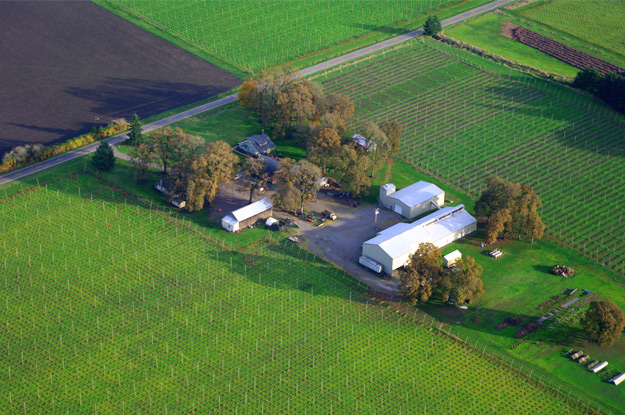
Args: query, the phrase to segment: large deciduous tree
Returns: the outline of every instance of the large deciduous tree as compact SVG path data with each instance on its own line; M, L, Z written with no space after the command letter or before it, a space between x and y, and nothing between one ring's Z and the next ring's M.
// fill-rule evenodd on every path
M326 174L326 169L327 161L336 150L340 147L341 143L340 137L336 131L330 128L318 128L308 141L308 152L310 156L318 161L322 169L322 174Z
M403 127L401 123L394 121L386 122L380 125L380 128L388 138L390 147L390 154L395 155L399 152L400 144L400 137L403 131Z
M620 339L622 333L625 326L625 314L614 302L606 300L596 301L591 302L587 311L581 323L588 337L591 341L595 342L604 347L610 346Z
M409 258L408 262L399 272L402 291L405 297L410 303L414 305L419 302L424 302L428 300L437 286L441 282L442 270L440 259L441 255L439 249L431 243L421 243L418 248Z
M142 183L145 181L148 169L150 162L154 156L152 148L149 144L145 143L141 143L136 146L135 155L132 159L132 163L135 165L135 169L134 178L137 183Z
M270 178L270 174L268 170L268 166L264 159L260 158L255 159L248 159L245 164L246 175L244 181L244 185L249 191L249 197L248 204L252 203L254 193L258 190L264 188L267 184Z
M361 131L361 135L364 136L367 141L367 150L369 154L371 154L372 163L371 178L375 177L375 170L378 160L387 156L390 150L390 144L388 139L378 125L371 121L366 121L362 127Z
M355 150L351 145L343 145L339 154L339 162L337 168L337 172L339 175L342 187L351 193L352 197L356 197L363 192L367 192L371 186L371 182L366 172L369 164L369 160L367 156L361 152Z
M483 283L480 277L484 269L471 257L465 257L456 263L455 267L445 274L442 280L441 286L443 287L443 300L446 301L453 298L457 304L464 304L467 300L473 302L480 298L484 292L483 287Z

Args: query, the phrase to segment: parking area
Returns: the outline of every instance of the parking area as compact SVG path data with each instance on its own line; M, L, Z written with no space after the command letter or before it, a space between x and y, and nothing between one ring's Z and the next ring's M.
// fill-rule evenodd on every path
M399 288L399 281L395 278L387 280L378 277L372 272L358 264L358 259L361 254L361 246L363 242L375 236L377 232L375 228L375 215L376 205L364 204L357 207L352 207L343 200L336 199L328 196L323 192L319 192L317 200L306 202L305 211L321 219L323 210L329 210L337 215L337 220L327 220L322 227L274 208L274 218L293 218L299 225L299 229L295 229L302 247L332 263L372 287L393 293L398 292ZM221 221L222 217L234 210L246 205L249 198L249 193L241 188L241 181L221 185L212 207L210 219L216 221ZM377 226L379 231L404 220L401 215L380 207ZM268 190L263 195L254 194L254 202L264 196L271 198L274 191Z

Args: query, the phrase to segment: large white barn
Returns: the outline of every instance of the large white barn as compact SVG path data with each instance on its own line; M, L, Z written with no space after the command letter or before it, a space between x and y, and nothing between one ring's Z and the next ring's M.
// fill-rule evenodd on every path
M463 205L452 207L445 207L423 218L412 223L399 223L380 232L376 237L364 242L362 250L362 255L370 258L384 266L384 273L392 275L393 271L405 265L410 255L416 251L421 243L431 243L440 248L475 231L477 227L477 221L465 210Z
M379 198L380 204L388 209L392 210L409 219L412 219L430 211L440 208L444 203L444 191L434 184L423 181L419 181L398 191L395 186L391 183L386 184L380 188L380 193Z

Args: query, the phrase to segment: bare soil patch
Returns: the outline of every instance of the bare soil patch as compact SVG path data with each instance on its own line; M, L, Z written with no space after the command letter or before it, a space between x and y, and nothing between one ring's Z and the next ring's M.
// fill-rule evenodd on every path
M52 144L88 131L94 126L106 124L117 117L129 117L136 112L143 118L198 101L231 89L240 83L238 78L165 40L150 33L89 1L5 1L0 4L0 24L4 38L0 45L0 59L2 63L2 101L0 105L0 154L17 145L32 143Z
M619 72L624 70L613 64L561 43L555 40L523 27L509 22L502 22L500 34L513 40L515 40L541 51L579 69L583 69L587 67L595 68L603 75L612 72Z

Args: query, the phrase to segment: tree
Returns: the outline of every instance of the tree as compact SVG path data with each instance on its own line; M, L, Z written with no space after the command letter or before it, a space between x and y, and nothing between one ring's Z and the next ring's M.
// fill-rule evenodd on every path
M240 104L245 107L247 111L253 111L258 110L258 88L254 81L251 77L243 83L239 90L237 94Z
M372 162L371 178L375 177L375 169L378 160L387 156L390 149L389 140L379 126L370 121L364 123L362 130L362 135L366 138L368 145L368 153L371 154Z
M411 255L407 263L399 273L402 291L405 297L410 303L414 305L419 302L426 302L440 282L442 273L442 268L440 262L441 255L439 249L431 243L421 243L416 251Z
M586 68L578 72L573 82L572 86L594 93L596 93L602 78L601 75L596 68L592 68L586 67Z
M463 304L468 300L471 302L475 301L483 295L483 283L480 277L484 269L471 257L463 257L456 265L453 269L444 276L442 280L443 292L443 302L453 298L457 304Z
M300 165L295 171L295 178L294 185L299 186L300 196L299 204L300 208L300 213L303 214L305 201L315 198L319 187L319 180L321 177L321 170L314 164L306 160L301 160Z
M219 184L230 180L234 173L234 167L238 162L238 158L232 151L229 145L223 141L210 142L206 147L204 154L193 157L189 162L189 166L186 170L187 172L184 178L187 201L187 209L191 211L203 209L205 201L211 202L214 200Z
M275 193L272 198L274 205L286 211L291 212L296 212L300 208L301 192L291 181L285 181L282 185Z
M330 128L318 128L309 140L308 145L308 152L314 157L320 161L322 170L322 174L326 174L326 169L327 161L331 154L340 147L341 141L340 137L336 131Z
M174 173L181 181L189 168L191 160L200 153L204 141L201 137L185 134L180 128L172 129L169 125L154 131L149 137L149 141L152 146L152 150L155 156L159 158L163 167L163 173L166 175L170 173L168 169L175 169Z
M505 231L507 222L511 221L511 217L509 209L499 209L490 217L486 226L486 241L490 244L495 243L500 234Z
M142 124L137 114L135 113L132 118L130 126L130 130L128 136L128 144L135 146L139 144L143 141Z
M429 16L426 21L424 25L424 35L434 37L442 30L442 26L438 16L434 15L435 16Z
M265 187L270 177L265 160L261 158L256 159L247 159L245 166L245 169L247 174L244 182L244 186L249 189L249 199L248 204L252 203L254 192Z
M102 171L106 171L111 170L114 166L116 161L113 150L107 141L103 140L97 149L92 158L92 162L95 168Z
M166 126L155 131L149 136L150 142L152 145L152 150L155 156L159 158L163 167L163 172L166 176L168 172L168 167L173 157L172 152L176 138L174 131L170 126Z
M619 340L625 326L625 314L614 302L606 300L596 301L591 302L587 311L581 323L590 340L597 343L601 346L607 347L612 345Z
M490 217L493 213L499 209L510 209L515 199L519 196L521 188L519 184L515 183L509 183L497 176L492 176L487 179L487 183L486 190L483 191L475 206L476 215Z
M529 212L526 228L526 233L531 239L532 244L535 238L541 239L544 233L545 225L544 223L538 214L536 210L534 210Z
M359 151L356 151L353 146L345 145L341 147L340 158L340 166L338 170L340 173L342 187L348 191L349 191L353 198L355 197L364 191L367 192L371 185L371 181L367 175L366 170L368 166L368 159L366 155Z
M400 146L400 137L403 131L403 126L398 122L393 121L391 122L386 122L381 125L380 124L380 128L387 137L389 141L391 155L395 155L398 153Z
M143 183L145 180L149 165L150 161L153 157L152 149L151 146L146 143L139 143L136 148L136 152L135 157L132 158L132 162L135 166L135 171L134 178L137 183Z
M331 93L327 95L326 99L327 109L327 113L338 115L341 119L345 121L351 119L355 112L355 106L352 100L348 97L344 95Z
M617 73L610 73L604 76L599 83L597 91L597 95L616 110L625 113L625 71Z

